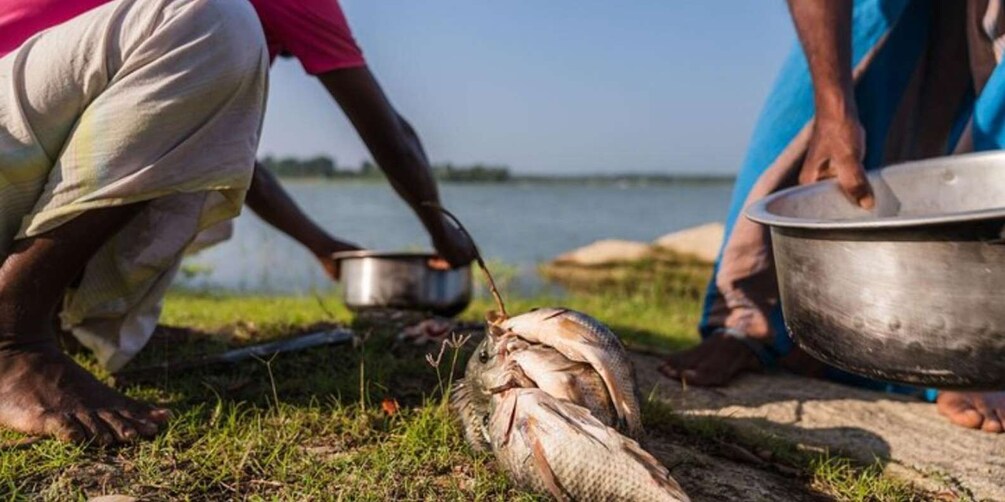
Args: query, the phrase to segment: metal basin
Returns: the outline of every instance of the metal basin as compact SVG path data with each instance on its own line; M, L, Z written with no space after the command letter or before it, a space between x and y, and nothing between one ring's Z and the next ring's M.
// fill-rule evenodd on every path
M783 311L788 329L797 342L815 357L847 371L884 380L943 388L1005 389L1005 153L963 155L894 165L869 175L878 201L875 211L865 211L851 204L832 181L788 189L768 197L748 208L748 218L770 226Z
M471 301L472 287L471 270L468 266L444 270L431 267L430 262L436 256L426 253L386 253L367 251L336 253L334 257L339 263L344 292L343 299L349 309L356 312L375 309L394 309L424 311L447 316L456 315L465 309Z

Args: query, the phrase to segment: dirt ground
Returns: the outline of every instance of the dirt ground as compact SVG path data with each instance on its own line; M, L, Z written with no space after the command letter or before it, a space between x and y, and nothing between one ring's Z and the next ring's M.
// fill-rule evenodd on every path
M635 361L643 394L655 389L654 396L686 416L715 416L735 426L776 435L810 449L829 450L865 463L882 462L886 473L913 483L921 488L954 499L1005 500L1005 436L967 430L951 425L938 414L933 405L912 399L784 374L747 375L729 387L718 389L686 388L658 374L659 358L637 354ZM756 457L739 453L735 462L718 454L709 455L670 436L656 437L649 446L672 470L673 474L695 500L814 500L821 498L783 472L758 464Z

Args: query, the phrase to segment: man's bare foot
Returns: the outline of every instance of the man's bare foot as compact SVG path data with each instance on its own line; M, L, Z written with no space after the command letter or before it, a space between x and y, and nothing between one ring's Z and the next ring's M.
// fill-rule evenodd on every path
M54 342L16 344L9 342L0 348L0 425L28 434L51 436L67 441L82 442L92 441L104 445L128 442L139 437L154 436L170 416L167 410L154 408L128 398L101 383L62 352Z
M996 434L1005 432L1005 392L968 392L940 391L936 401L938 412L948 418L950 422L963 427L980 430Z
M720 333L709 337L696 347L670 355L666 363L659 369L665 376L698 386L724 386L742 373L764 369L761 361L750 347L742 341ZM786 356L779 360L779 365L788 370L801 375L816 377L822 376L826 366L813 358L797 347L793 347Z

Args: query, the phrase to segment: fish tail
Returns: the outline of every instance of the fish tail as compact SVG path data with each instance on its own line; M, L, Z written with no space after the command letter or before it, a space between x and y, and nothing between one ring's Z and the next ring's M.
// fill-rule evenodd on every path
M634 441L626 440L623 444L622 448L624 452L637 461L648 473L654 482L665 492L681 502L689 502L689 498L677 482L670 475L668 469L664 466L654 457L643 449Z

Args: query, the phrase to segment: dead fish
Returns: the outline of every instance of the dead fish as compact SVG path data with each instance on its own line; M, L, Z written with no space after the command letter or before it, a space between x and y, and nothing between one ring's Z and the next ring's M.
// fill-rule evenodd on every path
M587 409L552 396L540 389L515 388L496 394L491 401L491 417L488 429L495 458L518 484L529 489L549 493L558 500L577 500L600 501L611 500L656 501L689 501L688 497L662 464L639 446L637 442L620 434L593 417Z
M525 341L551 346L569 360L589 364L600 376L612 400L620 424L633 438L640 438L642 434L641 417L632 364L620 339L608 328L597 320L583 313L561 308L543 308L504 320L498 326L508 334L512 333Z
M617 417L612 400L602 379L588 364L569 360L551 347L530 344L517 338L502 340L489 334L476 348L468 362L464 378L456 382L451 394L451 407L461 425L466 441L477 451L486 451L490 449L486 430L489 412L489 399L492 394L508 388L521 387L538 387L553 396L585 407L605 425L617 427ZM498 351L494 350L498 343L506 346Z
M507 352L503 373L500 377L503 382L492 387L491 392L505 388L520 387L528 388L537 387L555 398L563 399L586 408L605 425L617 427L618 423L616 411L610 395L601 377L589 364L570 360L553 348L542 345L529 345L523 348ZM492 375L491 371L486 374Z

